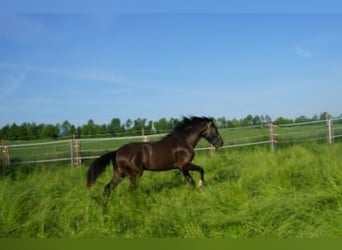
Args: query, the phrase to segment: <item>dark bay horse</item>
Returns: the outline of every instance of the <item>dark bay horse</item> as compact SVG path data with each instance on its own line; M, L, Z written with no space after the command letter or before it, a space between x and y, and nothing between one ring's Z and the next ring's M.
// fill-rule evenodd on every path
M199 188L204 183L204 172L203 168L192 163L194 156L194 149L199 140L203 137L210 143L217 147L223 146L223 140L218 131L212 118L202 117L185 117L171 132L159 141L153 142L139 142L126 144L114 151L103 155L96 159L89 168L87 174L87 186L90 188L95 182L99 175L105 171L107 165L112 162L114 174L110 182L105 186L104 195L108 197L113 189L126 177L130 179L132 186L135 186L137 179L142 176L144 170L157 171L164 171L174 169L179 169L189 183L195 186L195 181L188 171L196 171L200 173Z

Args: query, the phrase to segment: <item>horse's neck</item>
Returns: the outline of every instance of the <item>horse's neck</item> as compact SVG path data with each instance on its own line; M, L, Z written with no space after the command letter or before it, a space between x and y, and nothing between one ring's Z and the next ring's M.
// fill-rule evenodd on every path
M194 128L189 128L182 131L176 133L172 133L160 140L163 141L172 141L172 142L177 138L179 138L175 140L181 140L182 142L187 141L185 142L193 148L195 147L201 138L202 136L203 129L200 127L192 127Z
M189 133L184 133L185 139L186 137L186 141L194 148L197 144L201 138L202 136L202 130L200 129L193 129L193 131L189 131Z

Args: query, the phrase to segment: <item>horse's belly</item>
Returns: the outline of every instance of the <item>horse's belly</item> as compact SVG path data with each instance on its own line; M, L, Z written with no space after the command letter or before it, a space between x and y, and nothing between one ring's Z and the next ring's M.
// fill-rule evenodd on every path
M153 162L149 162L149 164L145 164L147 165L143 168L146 170L155 171L165 171L173 169L175 169L175 167L173 163L169 161L157 161Z
M142 159L144 164L144 168L145 170L156 171L164 171L174 169L174 161L169 149L165 149L159 145L157 144L152 143L150 144L145 144L143 149L143 157Z

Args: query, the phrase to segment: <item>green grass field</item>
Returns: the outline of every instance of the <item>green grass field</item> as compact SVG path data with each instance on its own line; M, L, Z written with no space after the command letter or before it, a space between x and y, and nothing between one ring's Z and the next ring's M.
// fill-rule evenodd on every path
M177 171L161 172L145 172L136 191L130 191L128 180L121 183L113 193L107 207L102 205L102 190L112 174L110 167L90 191L85 188L85 174L88 167L72 168L68 164L36 167L31 171L18 169L11 177L3 177L0 181L0 237L31 237L35 238L64 237L78 238L159 237L202 238L202 237L233 238L297 237L314 238L324 237L329 238L342 237L342 144L337 143L333 145L311 144L282 148L273 153L266 147L258 147L238 150L234 149L218 151L212 158L203 152L196 155L194 162L203 166L206 171L206 185L200 190L194 189L188 185Z

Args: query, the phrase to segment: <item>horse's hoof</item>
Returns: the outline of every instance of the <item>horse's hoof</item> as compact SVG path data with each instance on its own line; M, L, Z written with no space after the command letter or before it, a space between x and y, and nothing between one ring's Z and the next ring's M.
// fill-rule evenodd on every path
M196 186L196 188L200 188L204 185L203 184L202 180L199 180Z

